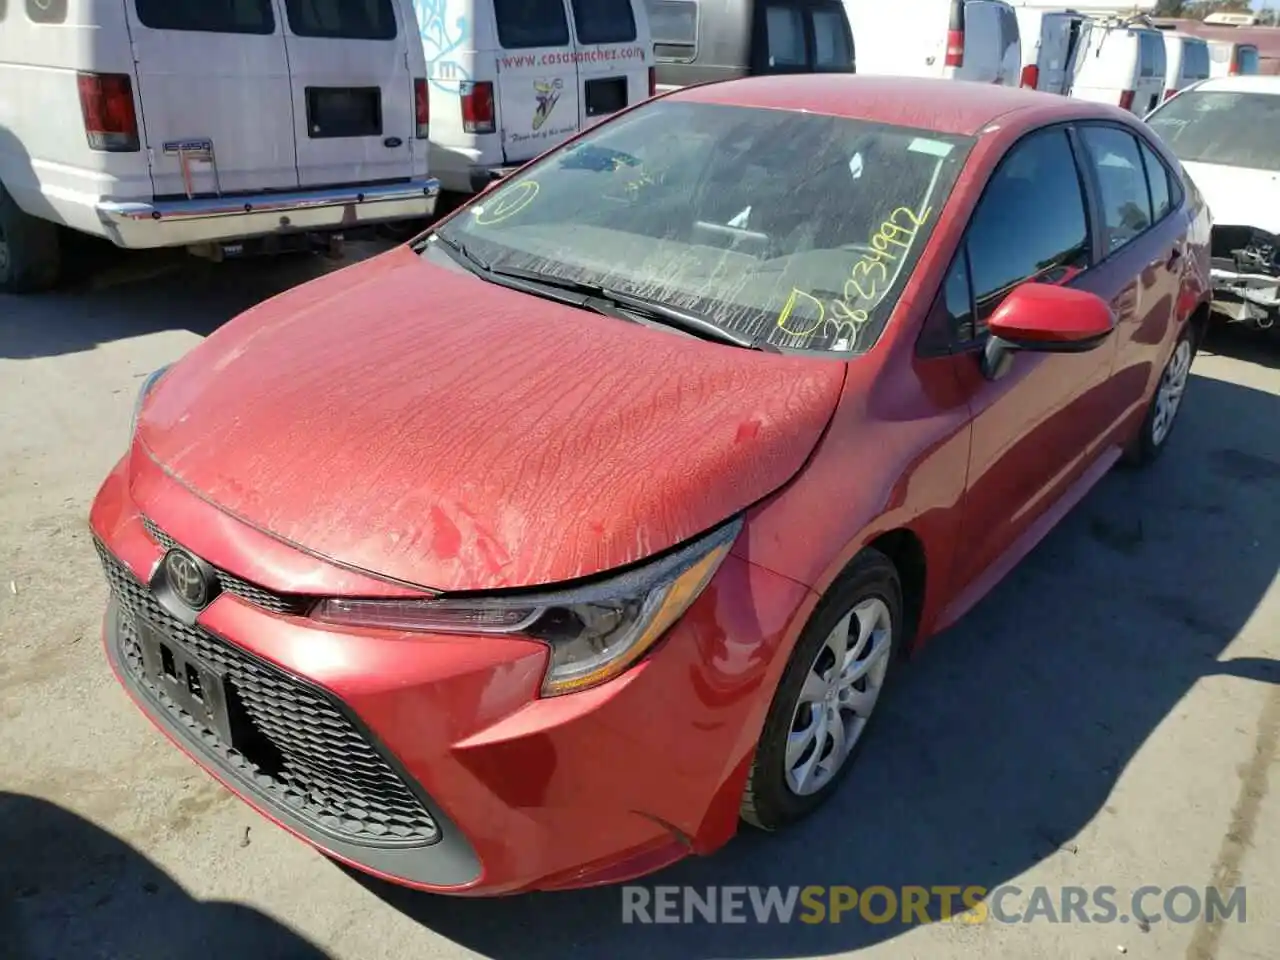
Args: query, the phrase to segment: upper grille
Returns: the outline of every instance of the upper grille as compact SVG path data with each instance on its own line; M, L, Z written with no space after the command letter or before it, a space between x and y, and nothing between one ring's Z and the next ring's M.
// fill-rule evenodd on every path
M167 612L143 583L94 538L111 591L121 606L118 627L120 659L135 686L166 713L165 719L196 736L210 758L239 776L268 806L279 805L324 832L344 840L371 846L421 846L439 839L439 828L425 807L386 760L326 694L304 684L199 626L187 626ZM232 715L235 744L228 744L175 703L160 686L146 679L136 625L139 616L225 677L228 708Z
M255 585L221 569L215 568L219 586L221 590L239 597L255 605L276 613L295 615L304 615L314 601L304 597L280 595ZM150 536L166 550L171 550L182 546L148 518L143 517L143 524Z

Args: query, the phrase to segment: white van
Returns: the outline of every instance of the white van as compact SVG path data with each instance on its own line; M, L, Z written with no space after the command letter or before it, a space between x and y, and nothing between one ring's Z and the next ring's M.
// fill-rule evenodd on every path
M1082 38L1069 94L1076 99L1115 104L1142 117L1163 100L1166 71L1165 43L1161 32L1153 28L1128 22L1096 19L1089 23L1087 32Z
M1211 58L1210 75L1214 77L1257 75L1259 66L1259 53L1255 45L1222 40L1208 40Z
M1211 57L1208 43L1202 38L1170 32L1163 32L1166 54L1166 71L1165 90L1162 99L1167 99L1193 83L1206 79L1210 76Z
M361 225L431 215L439 185L428 176L426 68L409 0L112 0L0 0L0 291L30 291L52 286L59 274L59 230L64 227L105 238L125 248L183 247L218 258L294 245Z
M1086 15L1075 10L1057 10L1051 11L1029 6L1016 6L1015 11L1021 39L1022 67L1020 82L1023 87L1063 95L1069 94L1081 37L1087 32L1089 20Z
M1014 86L1019 85L1022 57L1017 18L1011 5L1001 0L844 0L856 48L858 74L938 77Z
M654 54L644 0L414 0L427 67L431 125L431 171L445 190L469 195L592 124L655 93Z

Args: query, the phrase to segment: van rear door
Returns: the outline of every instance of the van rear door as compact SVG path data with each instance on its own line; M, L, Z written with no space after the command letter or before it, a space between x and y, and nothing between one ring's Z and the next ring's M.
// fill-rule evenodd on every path
M212 3L207 0L124 0L138 79L138 94L149 154L154 195L161 198L294 189L298 183L287 55L273 0L239 0L235 3Z
M1036 89L1057 94L1065 94L1067 90L1074 35L1073 27L1080 17L1065 12L1044 14L1041 21L1040 44L1037 61L1038 73ZM1022 37L1024 47L1035 38Z
M994 0L967 0L964 10L963 64L956 70L955 79L1014 86L1019 85L1021 72L1021 49L1016 16L1008 4Z
M498 44L497 61L497 114L505 161L509 164L521 163L570 138L579 128L580 102L577 66L570 32L568 8L565 0L494 0Z
M1163 34L1153 30L1138 30L1138 75L1133 110L1138 116L1144 116L1159 105L1163 98L1167 73L1167 57Z
M599 121L632 103L645 99L649 94L648 68L651 58L647 17L637 17L631 0L571 0L574 34L577 46L577 68L579 88L579 123L585 126Z
M421 46L416 25L403 22L402 6L392 0L281 0L285 23L284 38L290 64L293 128L295 136L299 182L304 188L410 179L414 172L414 151L426 149L415 142L414 78L410 70L409 41Z

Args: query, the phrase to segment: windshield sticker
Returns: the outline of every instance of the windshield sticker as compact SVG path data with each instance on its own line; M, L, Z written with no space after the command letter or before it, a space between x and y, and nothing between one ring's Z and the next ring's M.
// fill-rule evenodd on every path
M864 170L864 162L861 152L854 154L849 163L849 168L851 175L854 180L860 179Z
M473 224L480 226L491 226L509 219L524 210L536 197L540 188L538 182L533 180L525 180L512 185L492 201L472 208Z
M923 138L914 138L906 148L910 151L929 155L944 159L953 151L953 145L945 142Z
M870 313L896 282L901 268L920 229L929 219L932 209L927 206L918 213L907 206L899 206L883 221L868 240L869 251L854 263L839 295L830 301L830 318L826 303L812 294L794 287L776 320L776 326L785 334L795 337L830 336L833 340L831 349L842 351L851 349L862 326L868 322ZM805 313L816 315L816 319L793 319L798 307Z

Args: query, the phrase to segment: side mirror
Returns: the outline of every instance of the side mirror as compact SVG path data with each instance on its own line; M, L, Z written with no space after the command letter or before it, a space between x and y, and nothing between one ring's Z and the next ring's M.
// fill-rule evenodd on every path
M1029 282L1016 287L1004 300L988 321L988 338L983 357L984 373L992 380L1004 375L1016 352L1078 353L1093 350L1102 344L1115 328L1116 318L1109 305L1094 293L1051 284Z

